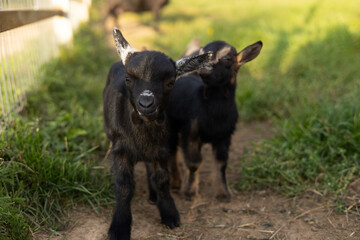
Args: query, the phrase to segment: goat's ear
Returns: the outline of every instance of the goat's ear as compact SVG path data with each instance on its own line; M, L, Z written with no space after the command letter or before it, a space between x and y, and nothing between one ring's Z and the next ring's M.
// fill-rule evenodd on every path
M176 61L176 69L177 77L179 77L182 75L191 73L199 70L205 68L208 70L212 69L211 61L213 53L212 52L208 52L203 54L194 56L185 57L180 59Z
M113 33L117 51L120 56L121 59L123 64L125 65L128 57L129 56L136 51L129 45L129 44L123 36L119 29L115 27L114 26Z
M244 64L256 58L259 54L261 50L263 45L261 41L260 41L248 46L238 53L237 58L237 66L238 68Z
M185 57L192 55L199 54L203 54L204 52L205 51L200 52L201 46L201 42L200 38L194 38L188 45L186 49L184 54L182 55Z

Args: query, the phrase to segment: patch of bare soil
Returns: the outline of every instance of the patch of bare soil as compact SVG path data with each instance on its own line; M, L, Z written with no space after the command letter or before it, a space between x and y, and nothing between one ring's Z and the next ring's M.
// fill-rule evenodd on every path
M160 224L160 217L156 206L148 202L146 171L144 165L140 162L136 167L135 171L136 181L136 191L132 203L133 222L132 231L132 239L192 239L196 240L245 239L360 239L360 215L356 205L350 205L347 214L334 212L332 203L318 193L310 191L299 197L287 198L276 194L270 190L243 192L232 190L233 195L230 203L219 203L215 198L212 183L212 166L213 158L210 146L204 146L203 151L203 163L200 170L200 196L191 202L183 200L177 192L172 192L177 207L180 213L182 223L180 227L172 230ZM92 240L107 239L107 232L111 219L112 209L102 209L99 215L95 214L91 209L75 209L72 213L68 230L63 232L56 236L52 236L51 239ZM230 184L241 180L240 172L240 165L244 147L249 147L251 142L266 138L271 136L271 127L268 123L239 124L237 130L233 137L230 154L228 173L228 179ZM350 187L356 191L359 187L360 181L356 182ZM48 239L48 236L37 236L36 239Z

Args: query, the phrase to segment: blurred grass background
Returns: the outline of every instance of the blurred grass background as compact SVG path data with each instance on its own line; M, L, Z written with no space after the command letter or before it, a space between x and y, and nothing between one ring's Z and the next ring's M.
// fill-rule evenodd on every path
M294 195L311 188L323 194L329 193L339 197L346 192L347 185L359 176L360 128L360 16L357 0L349 0L345 2L313 0L296 1L274 0L230 0L224 1L206 0L173 0L163 9L160 24L160 33L154 32L125 36L130 43L136 46L146 45L150 49L163 51L175 59L181 56L190 40L198 36L204 44L221 39L236 47L238 51L260 39L265 45L258 58L244 66L239 72L236 98L241 121L272 121L276 127L274 138L255 144L242 161L242 180L232 186L241 190L271 188L286 195ZM82 26L74 38L73 46L63 48L59 57L44 66L40 75L44 84L29 94L29 101L21 117L15 118L8 130L1 133L0 150L0 239L22 239L31 238L31 233L45 227L54 232L65 228L67 210L78 204L88 204L95 209L114 202L108 169L100 166L108 147L102 121L102 94L107 72L112 63L118 60L114 47L101 21L101 10L105 1L93 1L90 22ZM126 13L120 21L120 25L127 20L151 27L153 23L151 14L134 15Z

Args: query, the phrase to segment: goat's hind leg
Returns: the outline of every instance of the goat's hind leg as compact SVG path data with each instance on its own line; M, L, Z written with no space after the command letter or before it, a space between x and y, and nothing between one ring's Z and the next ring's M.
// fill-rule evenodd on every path
M170 132L168 140L168 145L167 147L169 152L170 158L169 156L170 168L170 185L171 189L180 189L181 183L180 173L179 172L177 159L178 145L178 132Z
M156 203L160 213L162 224L163 224L171 228L178 227L180 224L180 217L175 205L174 201L170 194L169 173L168 168L167 159L165 159L160 162L154 163L153 166L153 171L151 175L151 183L153 187L156 191L157 195Z
M172 189L176 189L176 190L180 189L181 184L181 180L179 171L178 166L177 157L175 152L175 154L171 155L170 160L170 185Z
M199 168L201 164L202 160L201 151L201 145L200 140L196 140L198 141L189 141L187 145L183 147L185 156L185 162L187 166L188 170L184 178L184 182L182 186L181 192L185 199L190 201L191 200L198 195L199 187Z
M215 184L217 188L217 192L216 197L219 201L225 202L229 202L231 198L231 193L229 188L227 184L226 173L227 164L228 158L228 153L230 144L230 140L226 140L219 143L213 145L216 160L215 165L215 172L216 170L215 176L216 176L215 180Z
M115 176L115 185L116 207L109 230L109 234L110 240L125 240L130 239L131 227L132 222L131 207L130 203L134 193L135 184L133 176L133 165L122 151L112 149L110 154L110 158L113 162L113 172Z

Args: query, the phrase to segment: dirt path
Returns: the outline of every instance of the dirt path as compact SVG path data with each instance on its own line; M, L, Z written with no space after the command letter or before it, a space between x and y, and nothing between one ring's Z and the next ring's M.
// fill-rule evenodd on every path
M330 203L326 204L326 199L313 192L307 193L300 197L286 198L269 191L238 192L234 190L231 203L219 203L214 197L211 184L212 170L211 166L213 159L210 146L205 146L203 150L204 162L200 170L200 196L192 202L183 200L176 191L172 193L181 216L182 225L178 228L171 230L160 224L160 218L156 206L147 201L148 196L147 191L146 173L144 165L140 162L136 167L136 191L132 203L133 220L132 239L192 239L196 240L243 239L269 239L272 235L274 239L360 239L360 219L358 214L339 214L334 211ZM76 209L72 214L68 230L60 233L60 236L54 236L50 239L89 240L107 239L107 232L111 219L112 209L103 209L98 216L90 209ZM243 154L243 149L250 146L250 142L271 136L270 124L261 123L251 124L239 125L237 130L233 137L229 162L228 179L230 184L240 180L240 160ZM49 236L43 236L38 239L48 239Z

